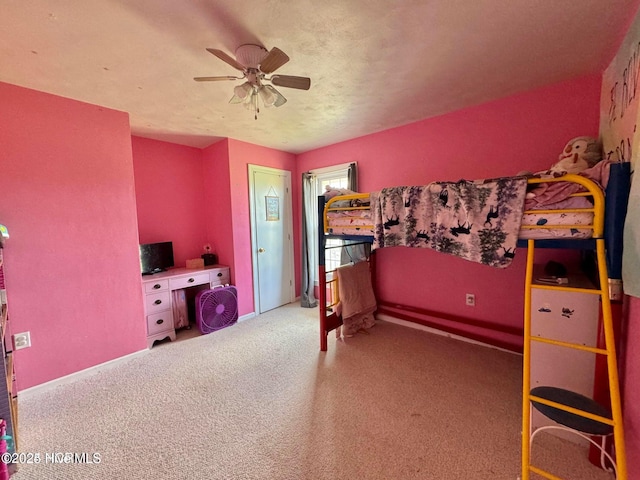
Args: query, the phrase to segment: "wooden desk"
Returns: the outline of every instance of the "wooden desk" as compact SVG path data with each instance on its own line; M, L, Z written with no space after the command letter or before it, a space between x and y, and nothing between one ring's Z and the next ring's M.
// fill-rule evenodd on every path
M145 301L145 313L147 329L147 340L148 348L152 347L154 342L168 337L172 342L176 337L173 315L173 298L172 291L207 284L211 287L230 284L230 270L228 266L220 265L213 265L200 269L192 269L180 268L142 277L142 284Z

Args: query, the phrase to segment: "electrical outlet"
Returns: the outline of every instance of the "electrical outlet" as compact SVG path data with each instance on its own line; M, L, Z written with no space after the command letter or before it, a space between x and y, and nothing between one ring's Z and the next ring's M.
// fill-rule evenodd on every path
M470 293L467 293L466 296L466 305L469 306L475 306L475 295Z
M13 336L14 350L17 350L25 348L31 347L30 332L22 332L24 333L14 334Z

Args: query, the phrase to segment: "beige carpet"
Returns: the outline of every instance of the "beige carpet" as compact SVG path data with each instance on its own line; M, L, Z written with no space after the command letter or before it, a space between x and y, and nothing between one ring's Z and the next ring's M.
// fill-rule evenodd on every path
M28 391L20 397L20 451L42 454L42 464L21 466L14 480L169 479L430 479L515 480L520 473L521 357L381 321L370 332L340 342L330 337L328 353L319 353L318 309L301 309L296 303L211 334L172 343L163 343L144 353L60 385ZM549 443L542 440L534 455L561 475L581 480L612 478L589 464L584 455L569 442ZM46 452L100 453L100 464L45 464Z

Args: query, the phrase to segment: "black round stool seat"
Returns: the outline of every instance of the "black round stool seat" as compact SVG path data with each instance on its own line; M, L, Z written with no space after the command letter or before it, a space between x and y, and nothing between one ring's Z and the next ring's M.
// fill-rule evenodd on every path
M538 397L606 418L611 419L612 417L610 412L592 399L574 392L556 387L545 386L541 386L532 389L530 394ZM612 433L613 427L609 425L593 420L553 407L531 400L533 406L544 415L554 421L565 426L586 434L595 435L608 435Z

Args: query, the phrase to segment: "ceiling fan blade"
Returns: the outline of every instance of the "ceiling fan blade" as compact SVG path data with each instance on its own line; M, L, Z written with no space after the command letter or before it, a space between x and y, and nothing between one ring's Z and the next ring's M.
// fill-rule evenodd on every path
M287 99L278 91L272 86L270 85L264 85L264 88L268 90L274 94L276 98L275 103L274 101L273 106L278 107L282 105L287 102Z
M201 82L206 81L216 81L235 80L239 79L242 77L226 76L213 76L211 77L194 77L194 80L197 81Z
M243 71L245 70L245 67L233 58L224 52L220 50L211 48L206 48L206 50L225 62L238 70Z
M293 76L287 75L275 75L271 77L270 81L275 85L283 87L307 90L310 88L310 78L306 77Z
M260 64L260 70L266 74L270 74L289 61L289 58L286 54L276 47L273 47L267 55Z

